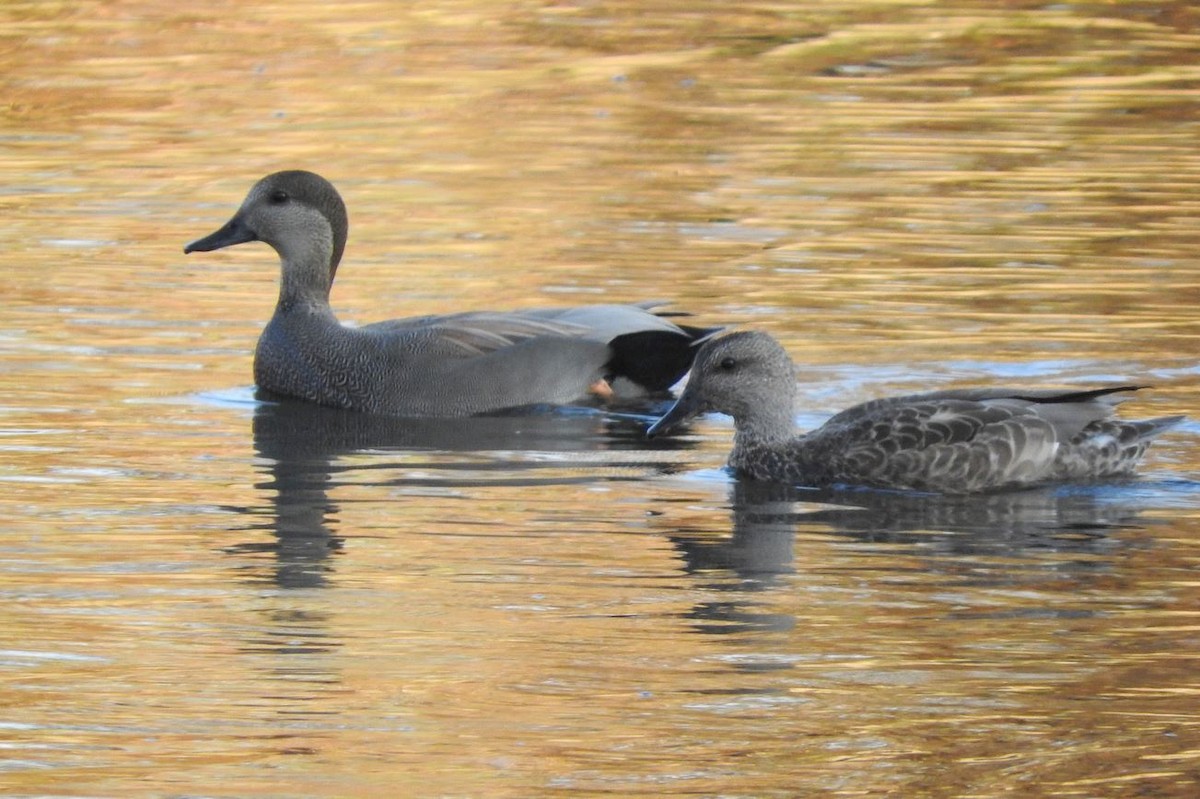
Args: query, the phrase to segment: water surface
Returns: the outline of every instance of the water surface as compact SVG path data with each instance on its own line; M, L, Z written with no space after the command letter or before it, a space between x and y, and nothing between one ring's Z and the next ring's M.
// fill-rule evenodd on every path
M152 0L6 4L1 13L0 199L6 302L0 324L0 501L9 524L0 546L1 793L32 796L929 796L1193 797L1200 778L1200 500L1195 420L1162 440L1135 481L963 499L870 492L815 492L737 483L719 470L732 432L727 419L705 418L670 440L646 442L641 432L663 403L451 422L388 420L254 398L250 354L276 294L276 257L260 244L184 258L180 247L225 221L254 180L274 168L312 168L336 182L351 207L351 241L333 298L349 322L452 310L667 298L707 323L761 327L780 337L798 361L804 426L875 395L950 385L1147 383L1127 415L1200 414L1197 252L1200 16L1185 3L424 3L218 2L194 9Z

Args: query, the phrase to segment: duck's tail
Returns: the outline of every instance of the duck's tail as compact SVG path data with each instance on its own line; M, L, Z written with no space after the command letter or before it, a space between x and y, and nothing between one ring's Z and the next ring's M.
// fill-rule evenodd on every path
M687 374L696 355L697 345L723 329L719 327L709 328L686 325L676 325L674 330L647 330L620 335L608 342L613 354L607 367L611 378L624 378L640 389L640 393L659 394L667 391Z
M1183 421L1186 417L1180 415L1142 420L1124 420L1108 419L1092 422L1061 447L1056 462L1057 478L1065 480L1088 480L1127 475L1133 471L1153 441L1161 434Z

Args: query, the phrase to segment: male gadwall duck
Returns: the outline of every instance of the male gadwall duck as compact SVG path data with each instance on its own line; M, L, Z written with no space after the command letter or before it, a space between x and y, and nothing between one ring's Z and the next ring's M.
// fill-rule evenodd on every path
M950 390L872 400L840 412L816 430L803 434L795 432L793 414L797 391L792 361L777 341L762 332L737 332L707 341L697 355L689 381L675 405L646 432L652 436L710 409L733 416L736 431L729 465L740 477L823 488L838 485L917 490L960 494L1129 475L1155 437L1184 418L1179 416L1133 421L1113 419L1113 408L1135 385L1080 391L989 389Z
M402 416L466 416L528 405L571 403L590 393L630 395L665 391L687 372L695 353L694 343L715 331L675 324L651 311L657 304L589 306L504 313L474 312L391 320L358 327L342 326L331 309L328 296L347 240L348 220L343 200L329 181L308 171L282 171L258 180L232 219L215 232L185 246L184 252L208 251L261 240L279 253L282 266L281 288L274 314L258 341L254 361L256 385L271 392L339 408Z

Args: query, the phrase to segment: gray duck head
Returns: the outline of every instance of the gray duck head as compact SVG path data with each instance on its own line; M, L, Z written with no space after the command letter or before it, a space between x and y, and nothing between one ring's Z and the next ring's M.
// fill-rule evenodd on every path
M784 348L768 334L754 331L740 331L707 341L697 354L686 387L675 405L646 432L651 437L665 432L690 418L707 411L715 411L732 416L739 431L763 438L778 439L793 435L794 407L797 393L793 363Z
M272 173L255 184L234 216L218 230L185 246L184 252L210 251L248 242L261 241L275 249L284 263L286 283L288 270L314 270L322 273L310 275L302 283L324 288L326 295L331 285L347 241L348 219L345 204L333 185L315 173L299 170Z

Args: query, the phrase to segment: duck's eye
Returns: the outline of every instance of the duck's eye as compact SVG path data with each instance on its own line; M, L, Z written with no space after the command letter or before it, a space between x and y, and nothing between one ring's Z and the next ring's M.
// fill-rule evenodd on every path
M287 192L281 189L278 189L271 192L268 198L272 204L280 205L288 202L289 196Z
M737 365L737 361L732 357L725 357L717 364L722 371L733 371Z

